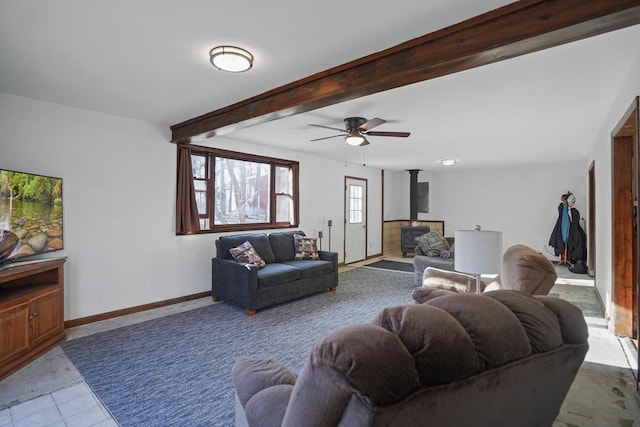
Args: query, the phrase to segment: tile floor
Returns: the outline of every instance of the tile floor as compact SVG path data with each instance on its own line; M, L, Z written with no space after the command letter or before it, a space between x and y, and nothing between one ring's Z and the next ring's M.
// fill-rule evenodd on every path
M81 426L117 426L107 409L103 406L58 346L27 366L0 382L0 427ZM616 371L608 376L619 385L623 380L629 383L633 379L633 369L637 364L633 359L635 349L632 344L625 353L625 344L606 330L606 322L602 319L588 318L591 347L585 362L596 362L601 365L618 367ZM213 303L209 297L78 327L66 330L68 340L200 307ZM592 407L609 398L610 385L600 377L595 384L602 384L602 390L594 390L595 385L582 383L572 388L565 404L579 406L585 402ZM564 419L556 421L556 426L601 426L603 421L588 420L565 410ZM632 406L631 417L639 416L635 424L633 418L626 425L631 426L640 423L640 403L640 395L627 383L626 392ZM572 279L578 279L577 285L593 285L585 276L573 277L568 273L558 283L572 283ZM616 413L600 419L620 420L629 414L625 409L623 415ZM387 256L383 259L411 262L411 258L402 258L398 256ZM362 262L341 268L346 270L360 266ZM595 412L610 411L610 409L595 410Z
M119 426L94 394L79 373L60 348L56 347L42 356L0 382L0 427L43 427L47 426L88 427L98 426L102 427ZM66 330L68 340L133 324L172 314L190 310L213 303L210 297L194 300L77 327Z
M117 426L106 409L101 404L86 384L82 382L77 384L61 389L0 411L0 426L26 427L41 426L97 426L104 427Z

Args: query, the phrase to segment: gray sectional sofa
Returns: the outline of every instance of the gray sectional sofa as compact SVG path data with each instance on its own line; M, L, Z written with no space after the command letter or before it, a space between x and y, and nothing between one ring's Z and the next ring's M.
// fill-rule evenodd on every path
M449 271L454 271L454 255L448 258L442 258L438 256L425 256L420 247L421 246L416 246L415 251L415 255L413 259L414 273L414 278L415 286L417 287L422 285L423 275L426 268L431 267ZM446 237L451 247L454 243L454 237Z
M319 260L295 260L294 233L304 236L304 232L298 230L285 232L245 234L222 236L216 240L217 255L212 260L212 298L216 301L224 301L243 308L248 315L254 315L257 310L280 303L327 290L335 290L338 284L338 253L318 250ZM248 240L267 265L259 269L255 265L237 262L229 251L238 246Z

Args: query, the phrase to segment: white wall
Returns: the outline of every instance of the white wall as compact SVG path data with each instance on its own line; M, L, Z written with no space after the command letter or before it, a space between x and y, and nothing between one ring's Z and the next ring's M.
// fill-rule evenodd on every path
M613 105L602 129L595 141L595 145L585 165L590 165L593 160L595 166L596 194L596 240L597 244L596 265L596 286L610 315L612 311L611 301L612 277L612 197L611 190L612 186L611 173L611 133L630 106L634 98L640 95L640 56L634 66L628 72L628 77L625 81Z
M503 249L516 244L523 244L531 247L540 252L553 251L548 245L549 238L558 216L557 208L562 194L569 190L575 194L577 200L575 206L585 217L587 171L582 161L572 163L519 166L508 166L456 171L450 170L439 173L436 184L443 190L440 194L445 194L442 212L446 222L446 234L453 236L455 229L473 229L477 223L484 229L503 231Z
M0 127L3 133L0 143L0 167L54 176L63 178L64 214L64 251L57 253L68 257L65 272L65 319L69 320L210 290L210 258L215 255L215 234L175 236L176 146L170 143L169 127L101 114L0 93ZM369 253L381 253L381 181L380 170L310 157L291 152L278 152L263 146L252 146L234 141L221 141L227 148L301 161L301 229L315 235L329 217L333 219L332 242L342 242L343 199L344 175L367 178L369 185ZM331 244L342 260L342 246Z
M561 195L570 189L577 197L576 207L585 218L587 170L582 159L569 163L551 163L544 165L495 166L490 168L470 169L451 167L444 168L440 171L424 172L419 173L419 182L430 181L430 213L418 215L420 219L445 220L445 236L453 236L456 229L473 229L477 223L487 230L498 230L503 232L503 245L505 249L514 244L524 244L542 252L551 249L548 245L550 235L558 215L557 210ZM392 194L387 193L384 199L393 197L395 206L402 206L395 218L387 218L385 211L385 219L409 219L409 172L397 172L392 174L395 181L392 188L404 187L407 191L397 191Z

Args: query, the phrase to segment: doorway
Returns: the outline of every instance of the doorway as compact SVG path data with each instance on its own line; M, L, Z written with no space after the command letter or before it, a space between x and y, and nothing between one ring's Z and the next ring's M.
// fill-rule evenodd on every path
M596 183L595 174L595 161L591 163L588 172L588 238L588 275L595 279L596 257L596 193L595 195L596 188L595 181Z
M638 191L639 184L638 168L638 153L639 99L637 96L612 133L612 275L613 279L611 317L613 321L610 328L614 334L637 338L638 330L638 256L640 252L638 247L637 228Z
M367 234L367 180L353 177L345 177L345 227L344 231L345 235L344 260L345 264L361 261L366 259Z

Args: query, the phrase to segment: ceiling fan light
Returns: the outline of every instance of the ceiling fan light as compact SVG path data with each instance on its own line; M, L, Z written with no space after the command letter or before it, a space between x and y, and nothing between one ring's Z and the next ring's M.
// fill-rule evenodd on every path
M220 70L237 73L246 71L252 68L254 58L252 54L245 50L234 46L218 46L210 50L210 60L213 66Z
M356 130L351 130L347 136L345 136L345 140L348 144L353 146L357 146L363 143L364 141L364 137L357 132Z

